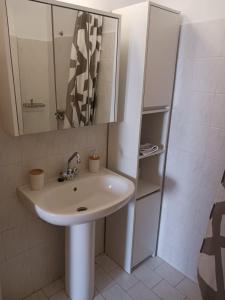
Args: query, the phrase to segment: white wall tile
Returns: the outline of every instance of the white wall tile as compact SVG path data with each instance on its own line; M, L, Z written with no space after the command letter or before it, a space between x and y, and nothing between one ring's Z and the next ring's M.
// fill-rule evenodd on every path
M0 167L0 174L2 174L0 182L1 197L0 201L3 201L9 198L10 197L14 197L16 194L16 188L23 183L22 178L22 169L20 164L18 163L16 164L11 164L3 166Z
M218 79L216 88L216 92L219 93L225 93L225 58L222 58L220 59L219 60L218 75Z
M222 20L218 20L212 21L199 23L195 24L195 36L197 36L196 54L195 55L196 58L211 57L216 57L220 56L223 45L223 41L225 34L225 20L221 19Z
M0 126L0 146L1 144L0 151L0 165L4 165L13 164L17 163L21 161L21 156L22 154L21 149L20 138L17 137L17 138L9 136L2 130L1 125Z
M25 223L27 219L30 214L31 213L26 210L25 211L23 204L14 196L15 197L4 198L0 200L0 232L2 232L6 230L12 229L18 226L20 226Z
M212 126L213 127L219 128L221 129L225 129L225 94L217 94L214 99L213 106Z
M175 108L179 105L185 105L186 101L188 101L187 95L188 91L192 90L192 88L194 84L194 74L195 62L189 58L185 58L181 59L178 59L175 83L174 100L174 108ZM187 82L189 83L187 87Z
M3 244L2 237L2 233L0 233L0 246L1 244L0 249L0 264L4 262L3 261L5 260L5 253L4 248L5 248Z
M185 111L184 115L182 117L184 122L187 123L192 123L195 127L199 124L208 125L210 125L212 117L212 110L214 103L214 94L212 93L198 92L191 92L187 95L189 96L186 102L187 103L183 103L183 108Z
M20 254L27 249L28 249L28 241L27 237L28 233L28 229L27 225L24 224L23 226L17 227L13 229L4 231L2 234L2 246L4 249L6 259L9 259L14 257Z
M22 150L22 161L30 160L34 160L34 159L46 157L51 155L51 147L53 139L53 133L43 133L41 134L29 135L20 137Z
M187 25L183 25L181 33L179 51L179 58L183 59L184 58L192 58L196 57L196 53L198 40L198 34L196 26L196 24L185 24Z
M225 130L221 130L216 128L210 128L208 134L208 142L207 146L206 155L208 159L214 159L222 163L224 163L225 159L224 155L225 151Z
M20 299L27 296L31 294L34 290L32 286L31 275L31 266L29 263L29 257L25 251L24 253L9 260L0 265L1 274L2 274L1 278L1 282L3 295L3 299Z
M214 93L217 87L217 82L219 74L219 63L220 63L219 59L200 59L195 61L194 71L193 86L193 90L196 91ZM188 84L190 83L185 83Z
M224 36L223 43L220 56L223 57L225 57L225 38Z

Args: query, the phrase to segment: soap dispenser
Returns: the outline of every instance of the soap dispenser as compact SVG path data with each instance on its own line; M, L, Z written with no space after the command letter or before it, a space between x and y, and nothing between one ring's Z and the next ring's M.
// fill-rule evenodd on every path
M91 173L95 173L99 172L100 168L100 156L98 155L96 150L93 150L90 155L89 158L89 170Z

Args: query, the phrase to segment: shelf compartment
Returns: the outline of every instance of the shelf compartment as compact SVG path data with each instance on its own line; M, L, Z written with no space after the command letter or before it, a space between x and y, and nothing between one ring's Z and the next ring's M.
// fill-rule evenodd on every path
M151 143L151 144L159 146L160 150L156 152L151 155L151 154L147 155L146 157L163 153L165 151L167 140L168 128L169 114L145 114L147 115L143 115L142 122L141 135L140 144ZM146 156L140 156L140 158L144 158Z
M155 152L144 155L139 155L139 160L140 160L153 156L160 155L164 153L165 153L165 147L160 147L159 150L155 151Z
M170 107L168 106L164 107L160 107L161 106L157 107L151 107L143 110L142 115L154 114L161 113L165 113L170 111Z
M158 155L144 159L146 160L140 160L139 163L139 167L137 187L138 197L140 197L140 194L146 193L151 194L152 191L153 193L155 189L159 189L162 185L162 178L164 167L164 156Z
M141 178L138 180L137 193L137 200L139 200L146 196L150 195L161 190L160 186L150 182Z

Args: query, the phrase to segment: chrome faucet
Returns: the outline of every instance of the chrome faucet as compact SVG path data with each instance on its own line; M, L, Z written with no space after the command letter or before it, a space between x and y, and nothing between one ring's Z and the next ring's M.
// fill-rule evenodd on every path
M75 176L79 174L79 168L77 167L72 168L71 166L71 162L76 158L76 162L78 166L81 162L80 154L78 152L74 152L70 158L69 158L67 163L67 167L66 171L60 173L60 178L59 176L58 181L60 181L71 180L75 178Z

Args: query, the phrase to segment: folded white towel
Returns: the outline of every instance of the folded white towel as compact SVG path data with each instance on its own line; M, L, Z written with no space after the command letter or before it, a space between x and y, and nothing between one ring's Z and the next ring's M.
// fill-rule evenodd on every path
M144 143L146 144L142 144L140 147L140 153L141 155L145 155L153 153L159 150L159 147L156 145L149 143Z

